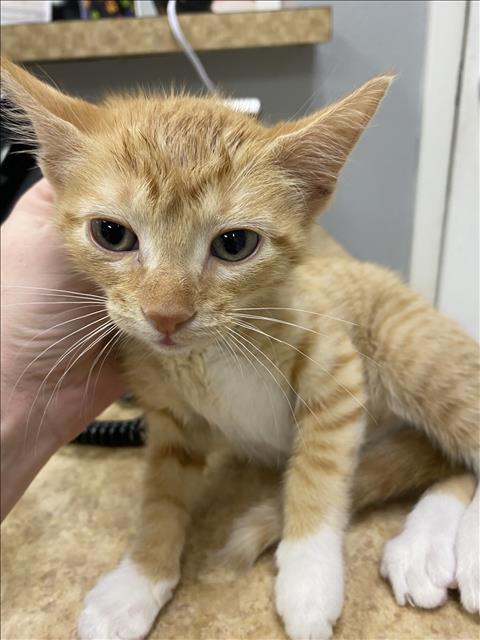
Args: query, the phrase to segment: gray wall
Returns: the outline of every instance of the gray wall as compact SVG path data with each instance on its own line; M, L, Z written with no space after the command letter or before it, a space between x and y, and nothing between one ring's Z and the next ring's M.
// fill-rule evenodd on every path
M398 78L372 126L358 145L343 173L335 201L322 220L326 227L358 257L382 263L407 274L410 258L421 111L421 90L428 3L421 1L398 2L363 1L303 2L293 0L289 5L330 5L333 9L333 37L331 42L314 47L305 46L267 49L211 52L201 56L212 78L227 91L238 96L258 96L262 102L264 118L271 121L307 113L343 95L375 74L388 70L397 71ZM94 99L106 91L129 88L140 84L152 87L183 85L195 90L200 86L189 64L180 53L137 58L44 64L43 69L61 88Z

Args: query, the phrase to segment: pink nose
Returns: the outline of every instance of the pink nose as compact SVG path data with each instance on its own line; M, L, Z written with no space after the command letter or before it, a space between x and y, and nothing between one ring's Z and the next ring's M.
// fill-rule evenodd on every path
M192 319L195 314L190 311L179 310L174 312L161 313L153 310L144 310L145 315L151 324L162 334L172 334L182 326Z

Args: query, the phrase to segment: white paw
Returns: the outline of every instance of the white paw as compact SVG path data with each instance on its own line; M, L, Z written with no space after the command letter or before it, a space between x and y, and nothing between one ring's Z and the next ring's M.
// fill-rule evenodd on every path
M480 604L480 502L479 491L478 487L475 496L473 500L466 510L461 520L456 543L457 565L456 578L461 597L461 602L465 609L471 613L479 614Z
M102 577L96 585L86 596L78 625L79 636L81 640L139 640L146 637L159 611L171 597L178 580L165 580L155 583L141 574L131 560L125 558L115 570Z
M447 598L447 588L455 586L455 541L460 521L466 507L455 497L439 493L426 495L421 499L407 518L403 531L385 545L380 571L382 576L390 581L397 604L402 606L407 603L424 608L435 608L445 603Z
M325 640L331 637L333 627L342 610L343 602L343 565L341 536L331 528L323 527L317 534L295 541L284 540L279 545L276 556L279 571L276 582L276 608L284 622L287 635L293 640Z

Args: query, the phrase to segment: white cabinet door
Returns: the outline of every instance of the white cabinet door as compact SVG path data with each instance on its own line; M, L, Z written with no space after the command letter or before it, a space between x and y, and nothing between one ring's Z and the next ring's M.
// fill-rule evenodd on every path
M478 342L479 339L479 274L480 268L479 247L480 243L479 230L479 128L480 117L479 82L479 2L471 2L467 29L457 115L456 135L452 158L450 186L445 223L437 293L437 304L442 311L459 322Z

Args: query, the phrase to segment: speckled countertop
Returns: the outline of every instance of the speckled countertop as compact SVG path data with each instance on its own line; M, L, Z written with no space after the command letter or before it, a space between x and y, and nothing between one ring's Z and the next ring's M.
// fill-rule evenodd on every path
M2 603L1 636L4 640L66 640L75 637L75 627L83 596L94 584L100 574L113 568L123 554L135 526L143 463L141 449L102 449L70 445L53 457L2 526ZM223 474L212 503L194 527L186 553L183 580L174 599L160 617L151 635L153 639L174 640L281 639L285 637L275 614L272 599L274 568L273 556L269 553L250 571L238 577L211 566L211 558L226 538L232 517L261 490L261 481L253 468L229 468ZM365 515L352 526L347 538L347 581L346 604L342 618L336 629L335 638L350 640L479 639L479 625L472 617L463 612L455 598L440 610L429 612L396 606L386 584L378 575L377 567L383 543L400 529L407 507L396 505Z

